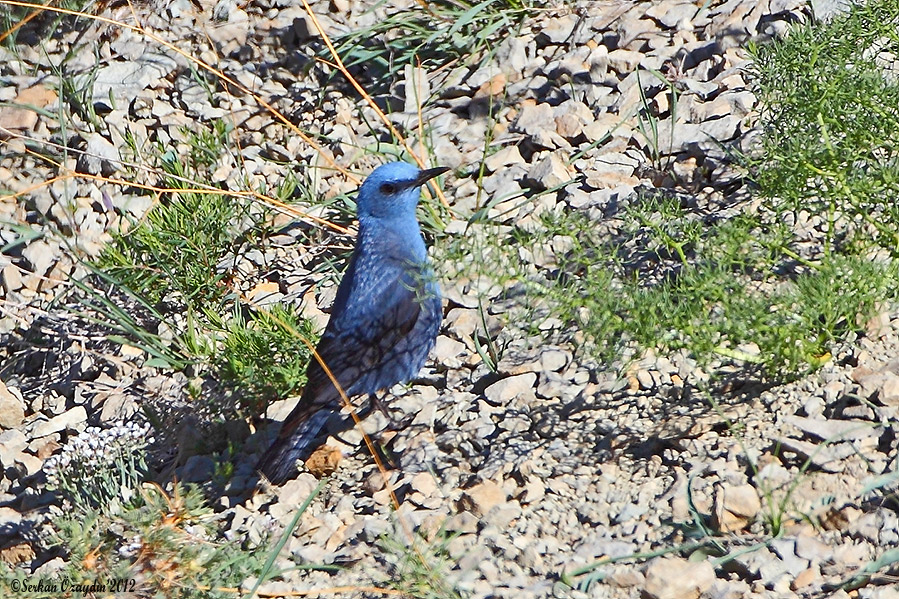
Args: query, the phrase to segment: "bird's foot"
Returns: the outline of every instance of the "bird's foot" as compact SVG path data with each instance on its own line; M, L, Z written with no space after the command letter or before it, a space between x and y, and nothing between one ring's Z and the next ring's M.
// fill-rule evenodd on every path
M368 413L376 409L386 418L388 425L387 430L401 430L409 426L414 418L414 415L403 418L397 418L393 415L385 402L376 395L372 393L369 397L370 404L369 405Z

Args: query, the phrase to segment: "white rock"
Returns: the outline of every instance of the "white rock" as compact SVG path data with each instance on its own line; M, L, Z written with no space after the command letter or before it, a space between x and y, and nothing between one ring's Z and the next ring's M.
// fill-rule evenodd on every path
M527 104L522 107L516 122L516 128L530 135L535 136L546 130L554 130L555 128L553 109L548 103L542 103L538 104Z
M825 441L832 442L840 440L854 440L880 436L873 423L862 420L828 420L807 418L796 416L785 416L784 422L808 434Z
M549 23L540 33L548 38L551 43L558 44L563 44L572 34L579 21L578 15L573 13L552 19Z
M162 53L145 50L141 56L125 61L116 61L97 70L93 83L93 102L109 103L111 94L116 98L122 99L135 97L140 91L149 86L160 81L177 67L176 61ZM148 47L143 43L144 48Z
M689 2L679 3L663 2L652 6L646 11L646 15L658 21L667 28L673 28L684 21L690 21L699 10L695 4Z
M24 400L15 388L15 392L10 389L0 380L0 428L5 428L9 429L17 426L23 422L25 407Z
M0 270L0 284L7 293L11 293L21 288L22 286L22 280L19 267L13 264L8 264Z
M96 175L110 176L118 170L120 156L116 147L100 133L92 133L87 138L87 145L84 153L79 157L76 169L80 172Z
M719 87L717 83L708 81L699 81L692 79L683 79L682 83L686 89L695 94L700 98L705 100L718 91Z
M730 115L696 124L679 122L674 126L673 133L671 119L666 119L658 123L657 133L651 140L640 134L640 139L649 146L655 146L658 152L665 155L682 153L694 147L700 150L711 152L718 151L720 143L729 141L735 138L742 120L740 117Z
M498 503L488 511L484 518L485 523L500 529L506 529L516 520L522 516L523 510L519 503L514 500Z
M658 557L650 561L645 573L645 584L643 588L643 595L650 599L696 599L715 582L716 578L714 569L709 561L693 562L677 557Z
M317 485L317 481L313 475L309 473L300 473L296 478L289 481L277 489L278 498L280 503L296 507L302 504L308 497Z
M757 491L751 484L737 486L731 486L723 485L718 487L715 497L713 512L713 525L722 532L732 532L740 530L750 525L762 507Z
M453 308L446 316L445 321L448 331L460 338L471 337L481 326L481 320L476 310L464 308Z
M554 108L555 121L557 133L566 138L574 138L579 136L587 124L593 122L594 118L593 112L587 105L582 102L573 100L567 100Z
M602 113L585 126L583 132L590 143L595 142L615 136L629 138L632 131L631 125L623 118L616 114L610 113Z
M35 427L32 434L33 438L38 438L68 429L73 429L86 422L87 416L85 408L79 405L49 420L38 423Z
M496 382L486 388L484 392L486 398L494 405L504 405L513 399L526 394L533 395L533 388L537 378L537 373L530 372L509 377Z
M28 262L31 271L37 275L44 275L55 261L59 249L43 240L37 240L30 243L22 251L22 255Z
M525 164L525 160L521 155L517 145L511 145L503 148L486 158L485 165L488 171L495 172L503 167L515 164Z
M569 352L557 349L552 349L541 352L540 361L542 370L547 371L558 371L566 366L570 358Z
M0 463L4 467L8 466L14 463L16 457L27 447L28 443L27 437L20 431L16 429L11 429L0 433Z
M899 406L899 376L891 372L876 373L862 378L859 383L868 396L872 395L877 391L877 399L886 406Z
M477 516L468 511L462 511L449 518L446 522L445 528L447 531L467 534L476 533L479 520Z
M842 472L846 467L845 458L856 454L858 450L853 443L817 444L790 438L779 437L774 440L788 451L792 451L811 462L815 466L829 472Z
M528 172L528 178L539 183L545 189L550 189L568 182L574 177L574 171L564 160L558 153L553 152L549 154L532 166Z
M460 357L468 352L465 344L443 335L437 337L434 352L435 359L449 368L458 368L462 363Z
M26 476L31 476L41 469L43 462L42 460L30 454L22 452L15 457L14 462L16 464L23 470Z
M527 65L527 46L530 39L523 37L506 38L497 49L497 60L505 73L516 80L520 80L522 72Z
M15 530L22 519L22 514L10 507L4 506L0 508L0 528L7 530Z
M608 53L608 64L620 74L629 73L635 70L643 58L643 53L619 48Z
M482 517L488 513L492 508L506 501L506 494L502 487L493 481L484 481L464 491L463 495L460 499L460 508L469 511L476 516Z
M425 497L429 497L437 493L438 489L438 485L434 475L432 472L421 472L414 475L410 483L411 488Z
M134 399L130 395L123 393L112 393L103 401L100 419L103 422L127 419L140 409Z

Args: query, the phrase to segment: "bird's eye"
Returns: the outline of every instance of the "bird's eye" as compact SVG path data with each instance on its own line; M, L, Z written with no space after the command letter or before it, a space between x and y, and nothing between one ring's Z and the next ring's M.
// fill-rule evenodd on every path
M389 195L396 193L397 189L396 185L389 183L384 183L379 187L379 191L384 194Z

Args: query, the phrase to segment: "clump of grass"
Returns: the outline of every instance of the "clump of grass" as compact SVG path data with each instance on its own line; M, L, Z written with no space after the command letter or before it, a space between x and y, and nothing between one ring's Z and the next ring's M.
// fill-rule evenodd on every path
M315 343L315 334L311 321L302 317L294 307L277 305L256 311L253 320L245 320L238 311L227 325L227 330L223 339L220 360L220 372L225 380L241 388L241 404L252 413L257 414L263 410L269 401L290 395L305 384L305 370L310 358L310 351L302 339Z
M56 540L68 554L66 577L83 585L104 584L121 584L126 586L105 591L157 596L202 597L234 597L227 588L237 586L249 576L260 572L264 558L262 549L242 549L234 543L217 540L213 528L213 513L199 487L184 487L177 483L170 495L160 487L145 485L126 511L113 515L102 509L91 510L76 517L66 514L55 519Z
M200 128L195 131L185 130L189 143L189 152L188 161L197 170L202 170L213 166L219 159L233 130L233 124L226 120L216 120L211 128ZM194 79L207 86L205 80L201 78L198 72L193 71Z
M401 539L388 535L382 536L379 545L393 566L391 587L408 596L424 599L459 599L461 596L448 579L448 574L454 563L449 554L448 544L454 537L441 530L430 543L417 535L411 544Z
M199 486L174 483L169 490L147 480L143 469L134 467L135 463L146 464L146 439L135 434L136 428L119 427L105 431L87 430L63 451L69 458L50 466L49 471L55 487L63 492L69 504L53 516L54 534L52 540L66 557L65 568L58 577L85 588L93 586L96 594L201 598L233 598L235 590L252 577L261 583L276 574L274 563L306 509L327 482L324 478L299 508L280 540L272 544L266 537L255 545L223 540L217 527L219 519ZM15 581L21 587L23 576L0 565L0 584ZM90 466L92 475L102 481L126 481L122 485L98 483L85 478L84 465ZM97 438L103 439L101 460L93 448ZM133 476L122 478L124 472L131 472Z
M237 215L234 200L221 195L184 193L151 209L145 220L123 235L116 236L113 243L106 247L97 265L122 284L154 303L167 299L199 307L210 307L218 305L228 290L221 282L226 273L217 268L218 263L230 248L236 235L232 224Z
M899 125L899 84L895 72L886 73L883 68L899 51L899 41L895 34L899 19L899 7L890 0L854 4L850 12L836 17L828 24L807 23L795 26L785 39L753 47L755 78L763 108L760 125L763 132L757 157L750 161L752 177L758 184L761 193L776 211L798 213L801 209L826 218L827 234L822 252L861 254L875 246L889 250L895 258L899 253L899 209L895 200L899 192L899 149L894 142Z
M55 542L67 556L65 576L72 584L87 585L121 584L126 586L100 588L100 592L172 595L197 597L220 596L217 588L239 584L248 575L259 571L262 560L255 550L243 550L234 544L217 541L212 527L213 512L199 488L175 484L171 496L156 484L147 482L148 468L149 427L132 423L101 430L90 427L64 447L63 451L45 464L49 488L58 490L66 501L63 510L54 515Z
M684 350L713 371L720 362L737 360L777 378L791 378L823 363L833 345L851 332L864 332L865 322L884 303L898 298L899 246L899 151L893 139L899 127L899 82L894 74L884 73L882 61L899 53L895 31L899 18L899 5L883 0L859 6L827 25L801 24L784 39L756 48L755 79L763 105L757 153L744 161L762 197L761 208L725 218L702 216L677 195L644 192L626 201L617 216L624 224L614 233L602 234L589 215L554 210L526 225L505 229L480 221L471 225L489 232L449 240L442 249L449 261L470 254L482 258L460 276L487 279L506 288L510 300L522 292L526 299L510 314L532 335L561 337L605 364L653 349L668 352Z
M478 254L487 259L479 264L480 272L508 289L511 296L521 293L524 299L515 301L511 320L520 324L531 335L561 337L562 341L574 342L583 352L605 364L650 348L669 354L684 349L705 366L734 359L763 369L768 375L795 376L819 365L833 343L852 331L860 331L880 300L897 297L896 265L874 262L859 256L834 256L828 262L784 276L778 274L790 258L777 250L783 242L780 229L764 227L761 217L748 215L699 227L679 208L652 200L641 206L637 201L627 213L624 238L613 240L602 236L588 217L575 213L550 213L542 217L539 228L513 228L510 234L483 235L490 247ZM455 243L467 244L465 237Z
M183 157L170 150L158 156L168 187L185 191L167 196L152 207L143 220L116 234L95 264L94 284L124 293L125 305L119 305L85 284L79 285L86 308L105 317L106 324L120 334L112 339L138 346L152 355L150 365L181 370L190 364L214 368L227 385L236 390L241 416L258 416L270 400L283 398L302 385L309 352L300 339L313 337L312 325L293 308L277 306L253 312L253 318L245 318L248 309L229 285L229 265L237 262L241 249L264 237L268 226L264 214L249 202L242 199L190 189L190 181L201 180L222 153L230 131L226 125L218 125L186 135ZM293 178L287 185L292 188L299 183Z
M223 280L229 273L219 265L223 258L239 249L242 235L263 224L263 216L249 201L209 191L197 190L193 181L203 181L220 155L225 152L230 127L221 120L209 128L199 128L195 131L184 130L183 156L170 149L165 151L159 149L158 160L166 187L185 191L163 196L149 211L143 220L130 223L130 227L114 235L113 243L107 245L97 262L98 267L121 284L151 303L164 301L199 311L221 308L223 299L229 292Z
M456 61L472 64L490 55L498 42L513 35L531 10L527 0L487 0L474 3L462 0L436 0L374 20L371 26L352 31L335 40L336 48L346 67L364 67L364 76L376 84L389 85L406 64L414 64L430 71L438 69ZM380 4L371 10L381 9Z

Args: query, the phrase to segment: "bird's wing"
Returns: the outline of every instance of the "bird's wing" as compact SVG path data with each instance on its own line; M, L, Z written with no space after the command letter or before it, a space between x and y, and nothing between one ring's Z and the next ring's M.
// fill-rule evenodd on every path
M328 327L322 336L316 349L319 356L344 390L349 393L372 392L367 389L352 390L353 384L381 365L385 356L412 330L422 313L423 292L419 288L421 284L413 284L409 276L398 269L391 273L384 273L376 283L367 288L367 293L355 294L352 305L340 315L333 315ZM302 398L314 403L331 402L340 397L319 361L313 358L307 371L307 383Z
M316 351L342 389L349 395L377 390L354 388L356 382L376 376L385 356L412 330L422 313L422 297L404 274L402 269L382 269L378 281L369 281L359 303L342 309L340 314L332 313L331 319L317 346ZM289 476L297 459L301 459L309 450L313 441L319 436L329 417L342 407L339 393L318 360L313 357L307 370L307 382L300 400L285 420L277 439L260 462L260 467L272 482L279 483Z

